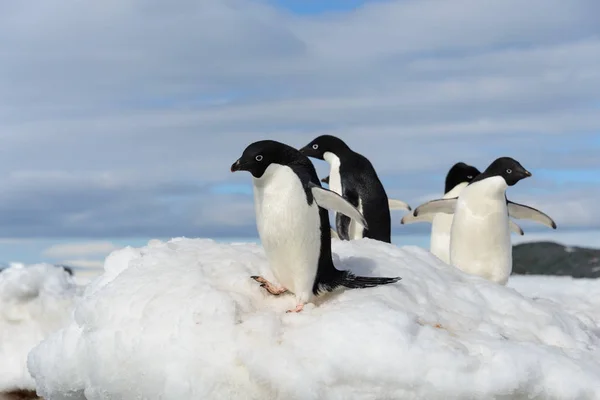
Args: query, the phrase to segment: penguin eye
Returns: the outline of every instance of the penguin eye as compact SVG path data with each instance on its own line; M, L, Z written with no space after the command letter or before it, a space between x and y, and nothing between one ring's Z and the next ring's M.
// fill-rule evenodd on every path
M512 171L511 169L507 169L506 171L509 175L510 173L511 175Z
M256 161L260 162L261 161L263 160L263 156L259 154L260 155L258 155L255 157Z
M315 150L318 149L319 145L317 144L313 144L312 148Z
M474 176L470 175L466 177L469 179L472 179L473 177Z

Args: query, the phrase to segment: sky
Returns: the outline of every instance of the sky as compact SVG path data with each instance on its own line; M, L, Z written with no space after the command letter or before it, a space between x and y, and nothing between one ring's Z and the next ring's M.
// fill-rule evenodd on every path
M23 2L0 2L0 262L66 262L82 266L99 266L110 251L126 245L143 246L150 238L209 237L221 240L256 237L250 174L230 173L229 168L250 142L269 138L300 148L320 134L334 134L372 161L389 195L415 206L442 195L444 175L455 162L463 161L483 169L497 157L512 156L534 174L507 191L509 199L536 207L552 216L559 226L555 232L536 224L521 223L527 235L517 240L547 240L600 247L600 4L595 0L530 0L525 7L517 0L201 0L108 0L101 2L73 2L49 0L32 7ZM395 243L427 245L430 224L399 225L403 212L392 212ZM328 175L326 163L314 159L320 177Z

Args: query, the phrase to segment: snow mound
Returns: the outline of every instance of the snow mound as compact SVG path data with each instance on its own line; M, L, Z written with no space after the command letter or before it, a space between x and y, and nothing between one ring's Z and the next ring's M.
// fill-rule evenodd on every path
M0 393L20 389L35 389L35 383L27 368L27 356L30 351L51 333L66 325L70 319L70 314L73 309L73 299L77 292L76 286L70 276L64 269L48 264L39 264L28 266L17 264L0 271Z
M210 240L174 239L168 242L151 241L144 249L125 248L112 253L105 262L105 273L88 286L69 326L51 335L30 353L28 364L39 391L47 399L362 399L538 398L585 399L600 397L600 343L597 324L590 318L573 314L554 303L533 300L512 289L464 273L441 262L425 250L415 247L399 247L367 239L333 242L336 265L365 276L400 276L404 279L396 284L360 290L339 290L298 314L284 313L295 304L292 295L271 296L249 277L258 274L272 279L262 248L255 244L220 244Z
M554 306L566 310L582 319L592 319L596 325L600 326L600 279L589 279L575 278L568 276L549 276L521 275L519 276L512 276L509 281L508 286L527 296L535 299L539 302L547 302L550 307Z

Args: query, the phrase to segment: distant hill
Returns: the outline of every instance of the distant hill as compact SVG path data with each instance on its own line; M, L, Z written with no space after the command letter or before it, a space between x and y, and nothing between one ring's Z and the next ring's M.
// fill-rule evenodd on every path
M546 275L569 276L577 278L596 278L600 277L600 249L594 249L570 246L565 246L552 242L533 242L531 243L524 243L513 246L513 274L530 275Z

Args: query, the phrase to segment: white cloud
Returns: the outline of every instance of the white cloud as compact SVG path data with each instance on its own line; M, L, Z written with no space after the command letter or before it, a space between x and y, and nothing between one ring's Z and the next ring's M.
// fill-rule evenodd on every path
M103 268L104 262L103 260L96 260L80 259L77 259L73 260L65 260L60 263L69 266L90 269L94 269Z
M206 224L230 226L239 226L244 227L255 223L255 218L253 200L252 196L222 196L216 201L208 201L193 208L196 217L194 221L196 225L201 226Z
M44 250L43 255L47 257L57 258L87 256L90 255L106 255L120 247L110 242L104 241L96 241L94 242L70 243L54 245Z
M600 193L595 187L571 188L565 187L559 190L542 193L535 196L531 195L514 195L508 194L509 199L524 204L534 207L541 210L549 215L554 219L558 226L558 230L568 228L584 228L591 229L597 227L600 220L600 211L597 206ZM524 226L531 225L533 223L525 223Z
M513 155L532 169L582 167L599 170L598 146L584 141L585 135L600 132L600 46L599 3L595 0L530 0L525 10L517 0L412 0L373 2L351 12L298 16L260 1L238 0L171 1L133 0L70 3L64 0L50 0L37 8L16 2L0 5L0 36L12 38L3 47L3 61L0 65L0 131L4 137L0 154L0 222L8 236L30 236L36 233L96 237L111 235L209 233L253 224L251 198L206 194L202 185L227 181L250 183L248 176L231 176L228 168L249 142L270 137L299 147L323 132L342 136L353 148L370 158L382 176L406 175L386 187L407 202L441 190L440 179L422 180L427 173L443 175L451 164L462 159L483 168L496 156ZM528 194L528 185L518 187Z
M528 2L526 12L518 0L497 1L493 0L410 0L378 2L372 3L361 10L341 17L322 18L307 22L304 36L317 43L322 53L337 58L345 57L359 59L367 55L372 57L392 54L453 49L457 50L487 47L493 44L519 44L526 40L542 44L559 42L594 32L597 28L597 19L592 12L598 10L598 5L592 0L578 0L567 3L560 0L533 0Z
M389 150L389 141L414 140L425 136L452 137L457 147L474 135L496 136L508 133L537 135L593 132L600 129L600 119L592 105L598 100L600 51L599 29L593 16L597 5L593 0L528 2L529 11L544 10L531 19L515 1L394 1L374 3L352 13L323 17L295 17L254 1L206 1L199 4L180 0L167 5L135 1L67 4L62 0L53 0L47 10L15 6L4 14L4 30L12 34L20 45L9 50L0 85L11 97L0 97L0 104L11 111L3 123L13 155L43 153L31 159L28 169L48 169L47 148L55 149L51 169L72 171L74 165L125 175L144 169L152 176L181 174L187 179L226 180L226 162L250 141L269 136L300 143L322 133L340 134L364 147L361 137L369 136L381 158L383 169L405 168ZM437 167L436 158L405 141L402 145L421 158L420 166ZM36 29L21 28L30 20L36 20ZM44 75L29 66L44 65ZM26 100L27 112L16 106Z

